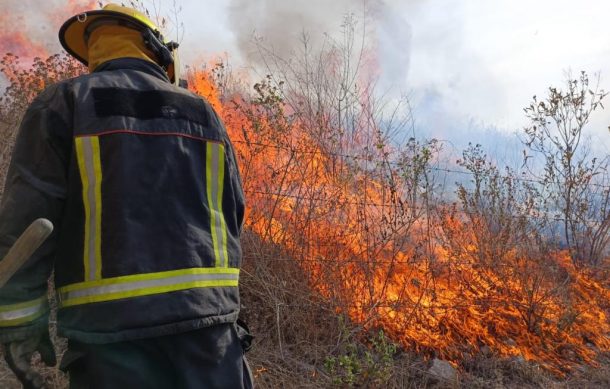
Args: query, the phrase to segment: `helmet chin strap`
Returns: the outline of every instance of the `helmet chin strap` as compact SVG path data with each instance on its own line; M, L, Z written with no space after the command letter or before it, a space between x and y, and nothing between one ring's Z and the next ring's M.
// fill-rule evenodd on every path
M173 82L176 86L180 86L179 71L179 66L180 66L177 48L179 47L179 44L173 41L167 43L163 43L163 38L158 31L154 31L149 28L147 28L142 31L142 35L145 45L150 51L154 53L158 60L160 65L167 71L168 67L173 64L174 70L174 78Z
M162 39L163 39L159 32L151 30L150 28L147 28L141 31L144 43L149 50L156 55L160 65L165 68L174 63L174 57L173 52L175 52L179 45L178 43L174 42L163 43Z

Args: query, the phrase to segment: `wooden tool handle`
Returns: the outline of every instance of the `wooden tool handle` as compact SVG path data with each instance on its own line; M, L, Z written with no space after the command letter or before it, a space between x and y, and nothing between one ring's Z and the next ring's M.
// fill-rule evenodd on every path
M4 258L0 263L0 288L4 286L6 283L33 254L53 231L53 224L47 219L41 218L34 221L23 233L12 246Z

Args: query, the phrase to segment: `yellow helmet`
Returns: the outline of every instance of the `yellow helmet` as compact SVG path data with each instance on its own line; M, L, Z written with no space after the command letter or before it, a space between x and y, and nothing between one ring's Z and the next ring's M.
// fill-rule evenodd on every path
M71 55L84 64L88 66L88 38L92 28L98 23L107 23L111 21L137 30L142 31L146 45L158 58L159 64L165 68L171 81L177 84L178 80L176 72L177 49L178 44L174 42L166 42L161 34L160 29L144 14L134 9L111 3L98 10L89 11L73 16L64 23L59 31L59 40L64 49Z

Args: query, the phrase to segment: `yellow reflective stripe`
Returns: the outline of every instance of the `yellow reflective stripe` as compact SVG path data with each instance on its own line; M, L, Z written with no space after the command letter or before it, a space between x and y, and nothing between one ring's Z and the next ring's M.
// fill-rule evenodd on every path
M87 261L89 250L90 223L89 223L91 211L90 204L88 200L89 183L84 154L83 138L77 137L75 141L77 159L80 175L82 186L82 196L84 207L85 216L84 233L84 251L83 255L84 259L84 268L85 278L89 273L89 262Z
M96 178L95 195L95 201L96 205L95 212L96 213L95 220L95 233L94 238L95 246L94 250L95 262L95 271L94 273L95 279L101 279L102 260L101 259L101 242L102 208L101 186L102 180L102 172L99 139L97 136L92 138L94 170L94 174Z
M99 141L98 136L91 136L89 137L79 137L75 139L77 158L83 189L83 201L85 213L84 250L83 256L85 277L86 280L101 279L101 225L102 207L101 190L102 174Z
M66 292L101 286L151 280L163 279L171 277L194 274L214 274L239 275L240 269L236 268L187 268L189 269L184 269L152 273L147 273L123 276L108 278L92 281L87 281L68 285L59 288L59 292Z
M238 280L212 280L210 281L194 281L189 283L185 283L156 287L143 288L132 291L126 291L110 293L90 295L91 296L72 297L68 294L61 297L61 307L67 307L89 303L102 302L128 298L138 297L171 292L195 288L214 287L238 287Z
M210 212L210 224L214 249L215 259L215 266L220 267L228 267L227 234L227 230L226 223L222 209L222 203L224 183L225 167L224 161L225 153L224 145L212 142L207 142L206 153L206 177L207 195Z
M48 312L48 306L46 296L44 296L35 300L31 300L23 303L1 306L0 307L0 327L4 327L15 326L27 323L36 319Z
M42 304L44 305L47 302L46 295L37 299L15 304L7 305L0 305L0 315L4 313L22 309L27 308L38 306Z
M124 276L74 284L59 288L60 305L64 307L88 303L107 301L125 298L143 296L195 288L212 287L238 287L239 269L233 268L191 268L164 272Z

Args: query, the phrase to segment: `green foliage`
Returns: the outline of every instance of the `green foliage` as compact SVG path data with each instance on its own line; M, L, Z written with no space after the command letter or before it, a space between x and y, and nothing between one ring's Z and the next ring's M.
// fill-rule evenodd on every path
M402 182L404 194L412 220L416 220L425 214L430 212L431 202L434 196L435 176L433 169L433 164L438 158L441 152L441 144L435 139L420 141L414 138L410 138L400 150L398 158L394 168L397 170Z
M596 86L590 86L589 77L584 71L580 75L577 79L569 78L564 89L550 87L546 98L540 99L534 96L531 104L523 110L531 123L525 130L526 138L524 143L531 155L525 155L525 163L532 166L537 157L543 161L542 173L537 178L546 189L544 193L548 206L545 211L556 214L556 219L562 224L564 242L570 250L577 265L599 265L604 258L604 254L610 243L610 193L608 189L610 161L608 157L600 159L590 155L589 144L584 131L594 111L604 108L603 101L607 93Z
M382 329L367 340L368 346L354 340L345 339L342 345L343 349L337 356L330 356L325 359L324 365L325 369L330 376L334 385L339 386L381 386L389 381L392 375L394 367L394 358L397 352L397 347L385 334Z
M508 256L513 250L539 244L533 239L538 238L538 218L535 217L538 204L539 193L530 181L524 180L508 167L503 172L489 160L481 145L470 144L457 164L469 172L471 177L468 183L457 183L457 194L461 208L461 216L467 223L462 227L470 232L471 241L453 240L466 246L472 245L478 248L476 262L492 267L505 261L509 263L514 262L514 255ZM470 251L464 248L463 253Z
M488 286L485 292L493 299L502 300L519 313L529 332L538 333L542 322L556 322L559 328L566 328L578 314L573 308L574 302L568 292L571 280L551 258L548 239L542 235L546 221L539 211L543 206L540 192L531 181L523 178L507 168L502 172L489 160L481 145L470 145L463 153L463 158L457 161L458 165L470 172L471 179L469 183L458 183L457 193L461 208L461 215L465 222L459 230L469 232L460 236L448 226L443 226L448 243L449 252L456 257L469 258L476 267L483 270L479 276ZM562 300L561 308L557 309L560 319L549 312L548 303L553 300ZM462 279L464 285L471 282ZM454 213L453 218L461 217ZM487 274L494 275L487 279Z

